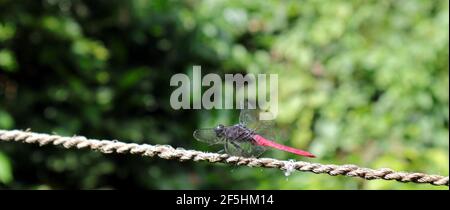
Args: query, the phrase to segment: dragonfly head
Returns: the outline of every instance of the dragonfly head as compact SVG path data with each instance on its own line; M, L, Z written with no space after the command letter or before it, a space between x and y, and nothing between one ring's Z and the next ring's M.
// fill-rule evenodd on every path
M222 134L223 131L225 126L221 124L219 124L215 129L214 127L214 131L217 132L215 133L219 135Z

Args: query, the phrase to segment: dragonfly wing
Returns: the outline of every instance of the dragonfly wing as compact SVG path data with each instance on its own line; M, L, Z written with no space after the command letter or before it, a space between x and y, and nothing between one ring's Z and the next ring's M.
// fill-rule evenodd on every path
M208 128L204 129L199 129L195 131L194 130L193 137L199 141L204 142L210 144L210 145L223 143L223 139L217 136L217 135L213 128Z
M239 120L241 124L246 125L246 127L253 129L257 129L256 128L261 126L260 123L267 125L273 125L274 121L272 120L260 120L260 114L263 113L266 115L268 114L272 115L272 113L258 109L242 109L240 113Z
M246 141L244 142L240 142L228 140L225 145L225 149L226 153L232 155L236 156L251 157L257 157L261 155L266 149L265 147L256 145L251 142Z
M256 133L267 138L267 139L271 139L275 138L275 128L274 130L275 124L273 120L262 120L264 121L259 121L259 122L256 126L252 128Z
M239 119L240 123L244 125L249 128L251 128L256 127L259 121L259 110L257 109L242 109L240 113Z
M226 141L225 146L224 144L224 149L227 154L234 156L243 156L243 152L242 149L241 149L237 146L236 145L231 143L230 141Z
M250 157L258 157L266 151L266 147L261 146L253 144L254 143L246 142L244 148L245 153Z
M259 119L259 115L261 112L265 112L258 109L242 109L240 115L240 123L244 125L262 136L268 139L270 139L274 140L276 136L274 128L275 122L272 120L261 120Z

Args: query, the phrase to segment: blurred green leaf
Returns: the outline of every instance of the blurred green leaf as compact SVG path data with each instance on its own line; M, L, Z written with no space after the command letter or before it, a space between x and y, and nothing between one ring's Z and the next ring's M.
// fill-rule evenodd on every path
M11 164L9 159L4 153L0 152L0 182L4 184L8 184L13 181L12 169Z
M13 128L14 124L14 120L9 113L2 110L0 110L0 128L3 129L9 129Z
M7 22L5 23L0 22L0 42L2 42L6 41L10 39L14 36L16 29L14 25Z
M0 69L2 69L9 72L15 71L17 69L18 65L16 61L15 57L12 51L5 49L1 50L0 51Z

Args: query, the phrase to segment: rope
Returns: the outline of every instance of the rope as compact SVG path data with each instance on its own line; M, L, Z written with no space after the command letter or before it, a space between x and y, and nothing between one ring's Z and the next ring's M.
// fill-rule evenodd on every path
M5 130L0 130L0 141L12 141L43 145L51 144L56 145L61 145L66 148L74 148L81 149L86 148L104 153L108 153L135 154L148 157L157 157L165 159L174 159L180 161L192 160L195 161L207 161L213 163L223 163L239 165L245 165L251 167L275 168L283 170L288 174L295 170L308 172L312 172L318 174L328 174L332 176L341 175L353 177L359 177L368 180L379 179L390 180L394 180L402 182L425 183L436 185L444 185L449 186L449 176L431 175L420 173L398 172L387 168L375 169L364 168L354 165L329 165L299 161L286 161L269 158L248 158L232 156L225 154L211 153L192 150L188 150L181 148L174 148L169 145L153 145L145 144L125 143L114 140L104 140L88 139L82 136L64 137L56 135L41 134L27 131L13 130L9 131Z

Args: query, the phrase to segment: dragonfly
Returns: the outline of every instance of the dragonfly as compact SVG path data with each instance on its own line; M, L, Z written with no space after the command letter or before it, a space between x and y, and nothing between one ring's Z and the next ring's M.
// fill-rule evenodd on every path
M313 158L316 156L308 152L277 143L272 140L274 135L273 124L274 124L273 120L259 120L259 115L260 111L256 109L242 109L239 118L239 123L234 125L228 126L221 124L214 128L208 128L198 129L194 131L193 135L195 139L201 142L207 143L210 145L224 145L224 151L228 154L236 156L251 157L257 157L264 153L268 147L302 156Z

